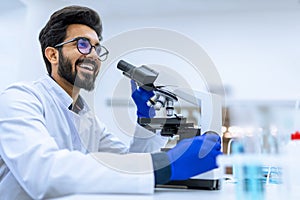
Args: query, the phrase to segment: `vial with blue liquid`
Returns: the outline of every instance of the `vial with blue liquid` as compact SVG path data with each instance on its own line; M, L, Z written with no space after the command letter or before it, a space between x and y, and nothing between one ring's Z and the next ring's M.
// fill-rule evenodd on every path
M240 154L241 158L240 162L234 163L233 168L233 174L236 181L236 199L251 200L255 199L256 200L263 200L265 197L265 187L262 166L259 162L255 160L255 156L251 155L247 156L245 153L244 146L242 142L239 141L232 144L232 153L237 155Z

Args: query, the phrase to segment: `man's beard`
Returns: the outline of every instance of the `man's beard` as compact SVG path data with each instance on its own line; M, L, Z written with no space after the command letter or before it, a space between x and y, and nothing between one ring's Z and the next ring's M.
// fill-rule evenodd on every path
M98 67L96 63L92 60L88 59L81 59L76 61L75 66L75 70L76 71L72 72L72 65L69 59L64 56L63 56L62 52L59 52L59 58L58 74L63 78L73 85L79 88L82 88L88 91L90 91L94 89L95 85L95 81L97 76L96 72ZM84 62L88 62L93 64L95 68L93 74L85 73L81 73L81 76L83 76L83 78L78 77L78 72L76 68L76 66Z

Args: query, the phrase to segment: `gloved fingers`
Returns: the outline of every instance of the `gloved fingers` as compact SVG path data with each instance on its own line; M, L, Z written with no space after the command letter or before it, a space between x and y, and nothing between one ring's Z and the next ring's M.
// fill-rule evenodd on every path
M192 147L193 142L194 143L197 143L199 139L198 137L193 137L195 138L187 138L180 141L176 146L180 147L179 146L183 149L187 150L188 148ZM196 146L200 145L202 144L196 144Z
M220 151L221 147L221 144L219 140L218 139L219 136L208 135L203 138L203 143L200 148L199 151L199 158L203 158L208 155L214 153L214 151Z
M156 115L156 113L154 107L150 107L149 112L149 117L152 118Z
M138 117L151 118L155 117L156 113L155 114L155 109L152 107L148 108L150 109L142 109L137 111L137 113Z
M207 131L201 136L203 136L208 139L216 142L221 142L221 138L220 137L216 132L212 131Z
M222 144L218 143L215 145L215 149L219 151L221 150L221 145Z
M215 145L217 149L219 144L220 147L220 143L208 139L207 140L205 136L201 135L202 136L197 136L192 138L188 138L181 141L176 145L174 149L178 149L180 153L178 153L176 154L177 158L186 153L191 154L197 155L198 158L203 158L213 151L215 147Z
M137 85L135 81L131 79L130 84L131 82L131 90L133 94L137 89Z
M169 157L172 162L175 161L185 154L189 149L194 147L193 146L194 138L187 138L182 140L177 144L177 145L170 150L168 152ZM196 149L190 151L194 151L196 150L198 153L198 149ZM197 143L195 146L199 146Z
M219 138L221 138L216 134L207 134L209 135L204 135L198 136L191 138L184 139L179 142L176 146L177 147L179 147L180 145L181 151L185 151L189 149L190 148L195 149L199 152L205 153L207 152L208 154L211 150L215 149L220 150L221 148L221 143Z
M188 178L202 173L213 169L218 167L216 160L216 157L221 154L220 150L222 145L216 140L206 139L206 136L202 136L198 136L191 138L185 139L179 142L174 148L167 152L168 157L172 167L172 175L170 180L184 180Z

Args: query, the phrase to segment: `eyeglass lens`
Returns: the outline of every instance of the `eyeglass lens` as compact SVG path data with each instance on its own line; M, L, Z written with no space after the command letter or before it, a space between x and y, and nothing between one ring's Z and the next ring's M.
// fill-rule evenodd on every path
M86 39L82 38L78 40L77 45L79 52L86 55L87 53L88 55L91 51L92 46L91 45L89 41Z
M91 44L89 40L84 38L80 38L77 42L77 47L79 51L79 52L85 55L89 54L90 52L91 54L92 48L93 46ZM97 54L101 59L102 61L106 59L107 57L107 55L105 47L98 45L94 47L96 48L95 49Z
M79 39L77 44L79 51L83 54L89 54L91 52L92 46L89 41L89 40L82 38L83 39ZM95 48L98 55L100 56L100 54L102 50L101 46L96 46Z

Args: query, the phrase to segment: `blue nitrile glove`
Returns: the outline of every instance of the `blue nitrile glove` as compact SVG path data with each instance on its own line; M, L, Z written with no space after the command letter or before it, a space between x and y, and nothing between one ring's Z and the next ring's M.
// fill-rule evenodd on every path
M149 118L153 118L155 115L155 110L154 108L147 105L147 101L153 96L154 96L154 92L152 91L147 91L144 89L140 87L137 88L137 86L134 80L131 80L132 99L133 99L137 107L137 115L140 119L142 117Z
M215 134L203 134L203 135L192 138L185 139L180 142L172 149L167 152L168 157L170 162L171 170L171 176L170 180L185 180L196 175L203 173L218 167L216 161L216 157L221 154L221 146L220 139L219 135Z

